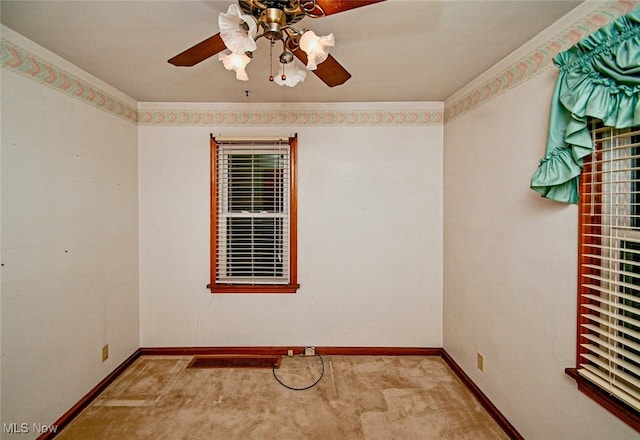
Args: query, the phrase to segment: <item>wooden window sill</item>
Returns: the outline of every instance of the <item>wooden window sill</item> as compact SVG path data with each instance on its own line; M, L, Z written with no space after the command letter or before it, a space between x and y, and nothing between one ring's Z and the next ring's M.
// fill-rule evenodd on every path
M565 373L571 377L577 382L578 390L582 392L635 430L640 432L640 414L632 408L609 394L586 379L579 374L576 368L566 368Z
M237 285L229 284L217 284L211 285L206 286L211 290L211 293L225 293L248 294L289 294L296 293L300 286L299 284L275 285L257 285L235 284Z

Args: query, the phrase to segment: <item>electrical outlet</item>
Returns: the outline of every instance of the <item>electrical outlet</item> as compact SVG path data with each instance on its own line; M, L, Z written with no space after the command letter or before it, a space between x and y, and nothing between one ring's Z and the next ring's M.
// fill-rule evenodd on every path
M480 371L484 371L484 356L480 353L478 351L477 356L477 367Z
M107 360L109 356L109 346L110 345L106 344L102 347L102 360L103 362Z
M288 356L291 357L294 355L294 351L293 349L289 349L288 352Z
M314 356L315 354L315 347L311 346L309 346L304 348L304 355L307 356Z

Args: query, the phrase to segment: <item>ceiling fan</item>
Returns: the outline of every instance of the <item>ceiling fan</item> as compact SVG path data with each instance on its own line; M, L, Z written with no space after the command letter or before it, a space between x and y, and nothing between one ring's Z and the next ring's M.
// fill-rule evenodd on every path
M303 79L306 72L293 67L284 67L297 58L330 87L341 85L351 77L350 73L331 56L327 52L327 48L333 45L333 33L325 37L317 37L313 31L306 30L298 31L292 25L306 17L319 18L380 2L385 0L239 0L237 5L231 5L227 13L221 13L219 17L220 32L206 39L168 60L168 62L176 66L191 67L217 54L228 70L235 70L237 79L248 80L244 68L251 59L256 48L255 41L263 37L270 42L270 51L278 41L282 43L283 51L278 58L281 67L280 74L276 78L271 71L269 80L291 86ZM221 54L227 49L231 50L232 54Z

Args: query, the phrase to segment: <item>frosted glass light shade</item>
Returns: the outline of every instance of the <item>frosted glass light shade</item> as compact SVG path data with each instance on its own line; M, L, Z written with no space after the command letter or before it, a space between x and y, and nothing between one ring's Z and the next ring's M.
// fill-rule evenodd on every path
M335 43L333 34L332 33L326 36L318 36L312 31L309 30L304 33L300 39L299 46L307 55L308 62L306 67L310 70L315 70L318 64L320 64L328 58L328 48L333 47Z
M246 66L251 60L246 54L224 53L220 53L218 57L220 61L222 61L225 68L230 71L232 70L236 72L236 79L244 81L248 81L249 79L247 74L245 70Z
M299 68L294 62L286 64L281 64L279 74L274 80L278 85L282 86L287 85L285 86L293 87L300 82L304 81L306 77L306 71ZM284 74L286 79L282 81L282 75Z
M242 14L238 4L233 4L229 6L227 13L219 13L218 21L220 32L220 36L228 49L237 54L243 54L248 51L251 52L257 49L255 39L257 32L257 25L255 19L251 16L246 14ZM244 22L248 26L248 30L243 26Z

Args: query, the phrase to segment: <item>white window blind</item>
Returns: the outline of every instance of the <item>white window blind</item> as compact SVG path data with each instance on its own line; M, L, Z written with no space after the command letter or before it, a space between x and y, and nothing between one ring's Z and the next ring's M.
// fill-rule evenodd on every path
M635 410L640 412L640 128L616 129L601 126L594 122L591 129L594 143L594 153L585 160L582 176L580 203L580 299L578 369L579 374Z
M289 284L290 228L290 147L288 139L274 138L251 139L235 138L216 138L215 188L216 194L216 245L215 284L275 285L280 284Z

